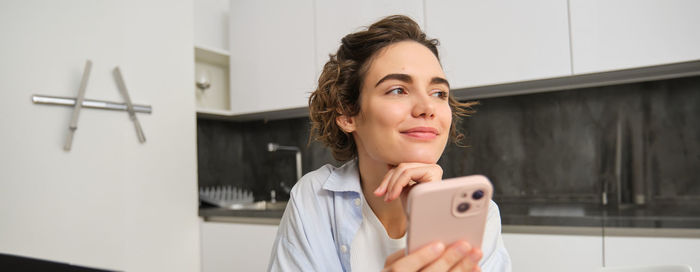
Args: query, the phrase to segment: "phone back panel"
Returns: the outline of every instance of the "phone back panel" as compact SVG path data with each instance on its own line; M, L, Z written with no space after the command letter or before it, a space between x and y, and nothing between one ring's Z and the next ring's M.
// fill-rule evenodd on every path
M479 175L474 175L443 180L442 182L431 182L419 184L412 188L407 199L408 222L407 239L407 249L409 253L414 251L433 241L441 241L447 246L459 240L465 240L473 246L481 247L488 211L493 190L491 183L486 177Z

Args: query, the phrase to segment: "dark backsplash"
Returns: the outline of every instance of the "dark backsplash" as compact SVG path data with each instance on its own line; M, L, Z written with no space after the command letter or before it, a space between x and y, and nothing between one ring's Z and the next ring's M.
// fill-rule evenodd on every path
M248 190L253 191L256 200L269 200L271 190L275 190L280 199L288 198L279 182L291 187L296 182L295 153L288 151L268 152L267 144L271 142L286 146L296 146L302 149L302 173L308 173L328 163L339 165L332 157L329 151L317 142L308 143L309 131L310 126L308 117L282 120L268 121L233 122L213 120L198 119L198 160L199 186L208 186L231 185Z
M466 136L463 148L449 143L439 163L444 168L444 178L482 173L491 179L495 188L495 198L500 201L567 202L600 203L602 194L606 192L610 202L633 203L636 195L643 196L646 203L700 203L700 88L700 77L684 78L534 94L482 99L475 115L465 119L460 126ZM303 172L307 173L327 163L339 165L322 145L314 142L308 144L309 118L296 118L287 120L236 122L198 119L198 158L199 186L232 185L254 191L256 199L269 199L269 191L275 189L282 199L287 197L279 183L293 185L295 177L294 152L267 152L267 142L302 147ZM620 180L616 179L616 168L619 169Z

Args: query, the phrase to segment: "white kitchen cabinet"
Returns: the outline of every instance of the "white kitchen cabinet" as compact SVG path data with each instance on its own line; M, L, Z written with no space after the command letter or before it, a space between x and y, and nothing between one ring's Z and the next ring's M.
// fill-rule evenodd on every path
M649 0L570 0L570 7L573 65L573 74L583 74L688 61L700 59L700 5L700 1L692 0L671 0L667 1Z
M210 88L202 89L193 84L192 89L195 94L197 113L202 113L223 116L230 114L230 92L229 79L230 75L229 70L229 55L227 51L221 51L211 48L195 47L195 65L194 82L208 82Z
M230 27L229 38L230 64L231 114L237 115L295 108L306 107L309 94L313 90L315 79L314 21L313 0L294 1L274 0L232 0L230 4Z
M214 52L218 51L227 52L229 47L228 33L229 25L229 6L230 0L196 0L194 3L194 44L196 47L212 49Z
M2 128L0 138L0 252L90 267L121 271L198 271L200 267L196 183L197 178L195 101L192 90L193 58L193 13L191 0L160 1L116 0L95 1L89 0L0 0L0 121ZM75 98L87 59L92 60L92 67L84 98L124 103L111 72L119 66L133 103L153 106L152 114L136 113L148 141L140 144L127 112L82 108L70 152L63 150L73 107L32 104L30 97L35 94Z
M568 25L567 2L559 0L513 1L481 1L473 0L461 1L425 0L426 31L429 36L440 40L440 51L443 67L453 89L556 77L571 75L571 69Z
M197 112L218 116L230 114L229 57L229 18L229 6L230 0L199 0L194 2L194 36L195 70L194 78L195 82L207 82L211 85L206 89L201 89L193 84L192 89L195 94Z
M563 271L572 272L586 272L597 271L602 265L602 236L574 235L532 234L509 233L503 233L503 240L511 258L513 271L532 272L559 272Z
M382 17L394 14L403 14L411 16L422 25L423 21L423 6L421 0L403 1L361 1L357 2L333 1L258 1L232 0L230 4L230 111L223 114L236 115L257 114L274 111L304 108L308 106L308 97L315 88L320 72L330 53L335 53L343 36L370 24Z
M606 266L631 266L654 265L690 265L694 271L700 270L700 238L680 238L658 237L637 237L607 236L605 239L605 258Z
M216 222L203 222L200 224L201 236L202 262L202 272L235 271L266 271L272 248L277 232L278 226L274 225L248 224Z
M316 1L316 7L315 11L316 21L315 27L316 35L316 72L315 76L318 77L324 65L329 60L329 54L335 54L341 43L341 39L346 35L360 30L368 26L384 17L397 14L406 15L412 18L422 27L424 22L423 4L423 0L412 0L408 1L396 0L388 0L374 1L370 0L348 1L332 0L334 1Z

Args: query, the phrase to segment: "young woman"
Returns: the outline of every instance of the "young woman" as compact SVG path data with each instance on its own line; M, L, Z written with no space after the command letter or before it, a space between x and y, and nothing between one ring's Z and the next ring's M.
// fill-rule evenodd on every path
M408 255L404 253L407 222L402 201L411 185L417 182L430 182L442 180L442 169L436 163L444 150L448 139L459 140L455 125L458 118L469 113L469 103L460 103L449 96L449 86L439 61L436 40L427 38L415 22L404 16L390 16L375 23L365 30L345 36L339 49L324 66L317 88L309 99L313 136L331 149L335 158L346 163L338 168L328 165L305 175L292 189L289 202L281 221L271 257L269 270L276 271L418 271L510 271L510 260L500 236L500 217L497 206L492 202L490 206L486 232L482 247L462 241L449 245L436 242Z

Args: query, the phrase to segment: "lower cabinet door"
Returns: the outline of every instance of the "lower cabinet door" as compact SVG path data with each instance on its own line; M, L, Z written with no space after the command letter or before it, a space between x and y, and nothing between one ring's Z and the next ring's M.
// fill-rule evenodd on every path
M700 238L679 238L657 237L625 237L607 236L605 240L605 262L607 267L620 266L668 265L690 265L694 271L700 271Z
M513 271L524 272L559 272L563 271L572 272L587 272L598 271L602 265L602 236L572 235L530 234L508 233L503 233L503 240L511 258Z
M202 222L200 227L201 235L201 252L202 272L235 271L264 271L266 270L274 240L279 226L273 225L246 224L215 222Z

